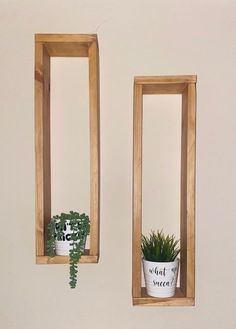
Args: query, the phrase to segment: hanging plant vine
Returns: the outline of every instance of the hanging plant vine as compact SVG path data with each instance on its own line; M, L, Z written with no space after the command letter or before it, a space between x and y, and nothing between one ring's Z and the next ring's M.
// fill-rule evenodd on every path
M86 238L90 231L90 224L89 217L84 213L81 214L77 212L72 211L71 210L69 214L63 213L60 215L53 216L51 220L48 225L48 237L46 247L48 256L53 257L56 255L56 240L61 241L63 240L66 224L69 224L72 232L71 235L71 240L69 254L69 261L70 279L69 283L71 288L75 288L77 284L78 263L84 251L84 249Z

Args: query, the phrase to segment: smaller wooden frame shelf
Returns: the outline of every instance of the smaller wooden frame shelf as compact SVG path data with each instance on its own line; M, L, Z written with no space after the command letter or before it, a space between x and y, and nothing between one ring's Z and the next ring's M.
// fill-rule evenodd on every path
M63 264L69 262L69 256L57 256L53 258L46 256L45 248L45 244L47 232L47 225L51 217L51 174L50 145L50 57L88 57L89 69L89 110L90 132L90 238L90 247L80 259L80 263L97 263L99 258L99 213L100 203L99 199L100 183L100 166L99 115L99 55L97 34L35 34L35 143L36 165L36 264Z
M186 76L157 76L135 77L134 82L133 145L133 229L132 252L132 291L133 305L179 306L187 306L194 305L195 297L195 157L196 93L196 76L192 75ZM142 223L142 138L143 106L143 95L152 95L155 94L182 94L182 116L181 149L181 174L180 227L181 252L180 267L180 287L176 289L176 293L174 297L168 298L158 298L147 296L145 288L141 286L141 245Z

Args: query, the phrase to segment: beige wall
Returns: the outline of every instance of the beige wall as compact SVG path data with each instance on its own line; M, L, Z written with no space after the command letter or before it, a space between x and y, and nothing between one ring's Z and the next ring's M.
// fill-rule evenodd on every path
M236 327L235 312L236 297L235 280L236 264L235 223L236 213L235 197L236 183L236 156L234 144L236 136L236 106L235 102L236 50L236 2L232 0L177 0L170 1L150 0L143 1L103 0L99 1L77 0L58 1L0 0L0 114L1 185L0 276L0 327L4 329L47 329L55 327L59 329L73 328L90 329L141 329L145 328L186 329L232 329ZM79 288L73 291L68 288L67 281L68 268L64 265L46 266L35 265L34 252L34 99L34 33L98 33L100 49L101 81L101 257L99 265L81 265L79 271ZM196 307L133 307L131 301L131 207L132 129L132 87L134 75L158 75L163 74L198 74L197 165L196 228L197 232L196 291ZM164 133L168 133L168 124ZM165 182L161 187L165 190ZM77 193L74 186L72 192ZM159 216L165 216L164 211Z

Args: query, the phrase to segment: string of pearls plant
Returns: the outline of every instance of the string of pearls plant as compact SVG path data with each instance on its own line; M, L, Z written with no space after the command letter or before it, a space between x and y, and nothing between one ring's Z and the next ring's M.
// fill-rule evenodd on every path
M69 257L69 265L70 279L69 284L71 288L75 288L77 284L78 263L80 259L82 254L84 253L86 238L90 231L90 224L89 217L84 213L81 214L77 212L71 211L69 214L65 213L61 213L61 215L57 215L52 217L48 225L48 236L47 243L46 247L48 256L53 257L57 255L57 244L60 243L67 242L69 245L69 249L68 253Z

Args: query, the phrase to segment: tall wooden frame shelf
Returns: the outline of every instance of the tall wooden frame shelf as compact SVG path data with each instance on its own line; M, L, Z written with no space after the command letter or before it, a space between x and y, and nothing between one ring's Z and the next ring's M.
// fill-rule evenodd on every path
M196 76L148 76L146 77L135 77L134 82L134 114L133 147L133 214L132 267L132 296L134 305L169 305L183 306L194 305L195 291L195 227L194 223L195 219L195 136L196 90ZM180 233L181 246L180 275L180 287L177 288L175 296L170 298L158 298L147 296L145 288L141 286L141 245L142 223L142 132L143 110L143 95L148 95L151 94L182 94L182 121L181 144L181 168Z
M99 256L99 150L99 56L97 36L94 34L35 34L35 140L36 162L36 262L39 264L59 264L68 263L69 259L68 256L56 256L53 258L46 256L45 247L47 225L51 217L51 176L50 153L50 57L88 57L89 67L89 110L90 132L90 236L90 247L80 259L80 263L97 263Z

